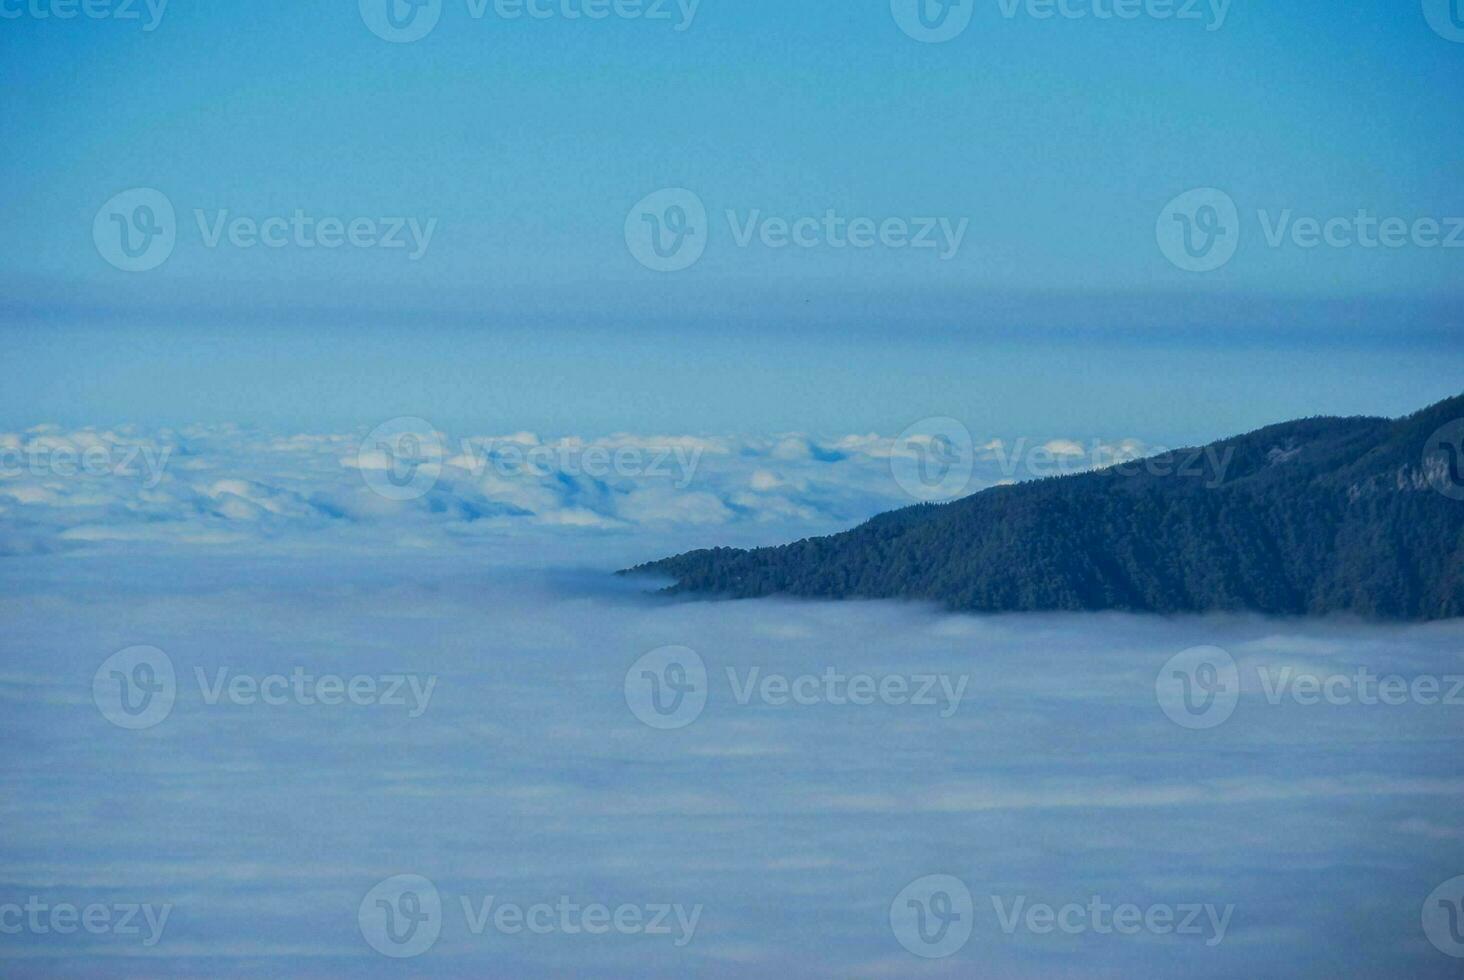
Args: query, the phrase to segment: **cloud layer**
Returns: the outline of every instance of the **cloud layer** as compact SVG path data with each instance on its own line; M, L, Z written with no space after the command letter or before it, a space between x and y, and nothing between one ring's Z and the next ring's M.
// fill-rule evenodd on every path
M1461 623L1387 627L1235 617L959 616L899 603L673 602L650 599L604 574L528 574L472 560L423 562L406 549L380 560L179 555L51 555L11 564L0 616L7 625L0 685L0 773L10 790L0 805L0 901L173 903L164 939L149 949L119 936L28 934L6 938L7 975L243 975L400 976L404 967L366 945L356 919L363 895L389 875L423 874L441 890L448 915L436 946L404 966L413 976L466 976L999 976L1337 976L1455 976L1456 966L1421 933L1418 913L1431 889L1464 869L1458 706L1271 703L1248 687L1232 717L1214 730L1187 730L1168 719L1155 698L1156 677L1175 652L1200 643L1227 648L1244 667L1307 662L1319 672L1463 673ZM457 903L493 895L503 902L679 903L705 906L694 940L682 948L651 936L472 933ZM1003 932L990 899L1004 902L1211 903L1235 908L1223 944L1185 936ZM219 672L256 677L298 669L317 675L413 672L438 678L425 712L387 705L210 702L206 691ZM736 676L822 676L827 670L880 677L930 673L969 678L958 712L917 704L804 704L738 699ZM950 959L926 962L904 951L889 924L890 903L912 881L932 873L958 877L976 895L975 936ZM139 642L164 650L177 670L178 698L166 720L139 732L112 725L92 701L92 676L105 657ZM686 728L659 731L641 723L623 692L632 663L668 643L696 650L710 679L706 708ZM582 541L545 527L533 539L551 568L575 562Z
M932 447L931 436L844 435L825 439L794 433L760 437L640 436L542 438L532 433L456 436L423 425L344 434L271 434L225 426L144 432L133 429L64 430L46 425L0 435L0 555L23 555L116 542L200 546L309 542L312 538L363 536L437 544L549 528L565 531L627 532L725 529L730 544L789 532L827 532L929 496L902 475L927 453L946 452L963 465L937 491L945 497L1016 479L1076 471L1143 454L1145 445L1134 439L1087 444L1068 438L961 438Z

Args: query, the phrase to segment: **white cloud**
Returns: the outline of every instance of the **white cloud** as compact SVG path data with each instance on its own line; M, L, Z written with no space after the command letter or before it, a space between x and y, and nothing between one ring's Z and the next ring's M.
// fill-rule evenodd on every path
M684 434L544 437L533 432L460 436L439 432L442 452L418 462L444 461L429 490L409 500L387 499L371 491L372 476L405 465L378 447L362 452L362 432L267 434L228 424L146 432L92 427L73 431L42 424L22 432L0 432L0 504L6 508L6 527L0 530L0 554L28 554L104 541L155 541L174 545L253 540L282 542L355 528L429 546L433 543L538 527L575 531L627 531L639 527L788 528L790 533L827 533L911 502L889 473L895 439L874 433L821 437L798 433L743 437ZM991 452L1003 439L980 440L971 492L1012 479L1011 458ZM1059 439L1045 442L1065 452L1080 443Z

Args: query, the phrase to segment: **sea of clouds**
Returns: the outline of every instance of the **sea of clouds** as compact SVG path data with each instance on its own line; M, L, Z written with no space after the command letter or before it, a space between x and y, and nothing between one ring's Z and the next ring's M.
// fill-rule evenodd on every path
M413 461L369 433L277 435L225 426L143 432L134 428L68 430L42 424L22 432L0 433L0 556L44 553L110 542L238 547L267 542L340 547L351 541L439 547L539 529L639 533L701 528L718 544L776 541L791 530L804 534L835 531L885 510L929 499L922 486L897 479L891 461L920 441L879 435L738 437L682 435L542 438L532 433L462 436L433 431L433 452ZM1084 443L1066 437L984 437L958 449L970 464L970 478L937 488L945 497L1028 476L1073 472L1144 454L1144 443L1131 439ZM389 478L394 466L400 476L427 476L403 492Z
M1464 705L1411 697L1392 703L1274 693L1278 676L1440 678L1464 674L1464 622L1387 626L1340 620L1102 615L963 616L918 604L670 601L611 571L692 546L776 540L841 527L907 499L875 439L639 440L704 449L693 478L496 471L444 461L425 494L394 501L373 488L364 434L275 437L228 429L148 434L37 429L2 443L153 448L158 474L27 472L0 477L0 883L0 971L7 976L539 976L1456 977L1459 963L1423 925L1433 893L1464 870ZM1176 657L1196 648L1224 651L1241 678L1232 704L1194 724L1162 696ZM419 951L382 940L379 896L403 877L429 882L441 905L432 944ZM950 953L911 934L904 895L932 876L958 881L971 898ZM642 666L669 650L675 663L702 663L705 699L664 725L645 711ZM130 719L99 694L115 670L130 680L162 655L177 681L165 715ZM1199 913L1192 931L1104 928L1103 905ZM23 920L26 904L93 910L98 931ZM492 918L503 907L546 910L541 933ZM587 905L641 926L583 930ZM1007 479L999 458L978 469L978 483ZM1045 909L1072 912L1066 929L1045 927ZM113 928L132 906L137 932ZM664 906L668 930L644 927ZM858 677L877 695L850 697Z

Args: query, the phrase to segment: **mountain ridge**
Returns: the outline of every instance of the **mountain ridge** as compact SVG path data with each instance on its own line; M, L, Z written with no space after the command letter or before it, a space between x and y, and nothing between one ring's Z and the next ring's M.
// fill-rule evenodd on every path
M899 598L933 600L953 609L980 612L1113 610L1160 613L1242 611L1296 616L1348 612L1372 618L1435 619L1464 616L1464 491L1458 442L1464 441L1463 393L1399 419L1321 416L1277 423L1240 435L1104 469L990 488L945 504L920 504L882 514L846 532L767 548L698 550L641 565L620 574L659 574L675 579L668 594L710 593L737 599L781 595L815 598Z

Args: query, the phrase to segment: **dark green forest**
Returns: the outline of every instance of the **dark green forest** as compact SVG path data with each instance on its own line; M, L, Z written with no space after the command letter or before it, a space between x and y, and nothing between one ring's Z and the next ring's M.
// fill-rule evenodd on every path
M881 515L847 532L772 548L700 550L626 570L673 578L669 593L711 593L737 598L783 595L825 598L903 598L938 601L953 609L985 612L1112 610L1170 613L1226 610L1298 615L1346 612L1374 618L1433 619L1464 616L1464 498L1456 428L1452 446L1432 437L1443 427L1464 418L1464 394L1402 419L1314 418L1279 424L1195 450L1180 450L1137 464L995 488L947 504L915 506ZM1440 491L1441 480L1458 487L1458 494Z

